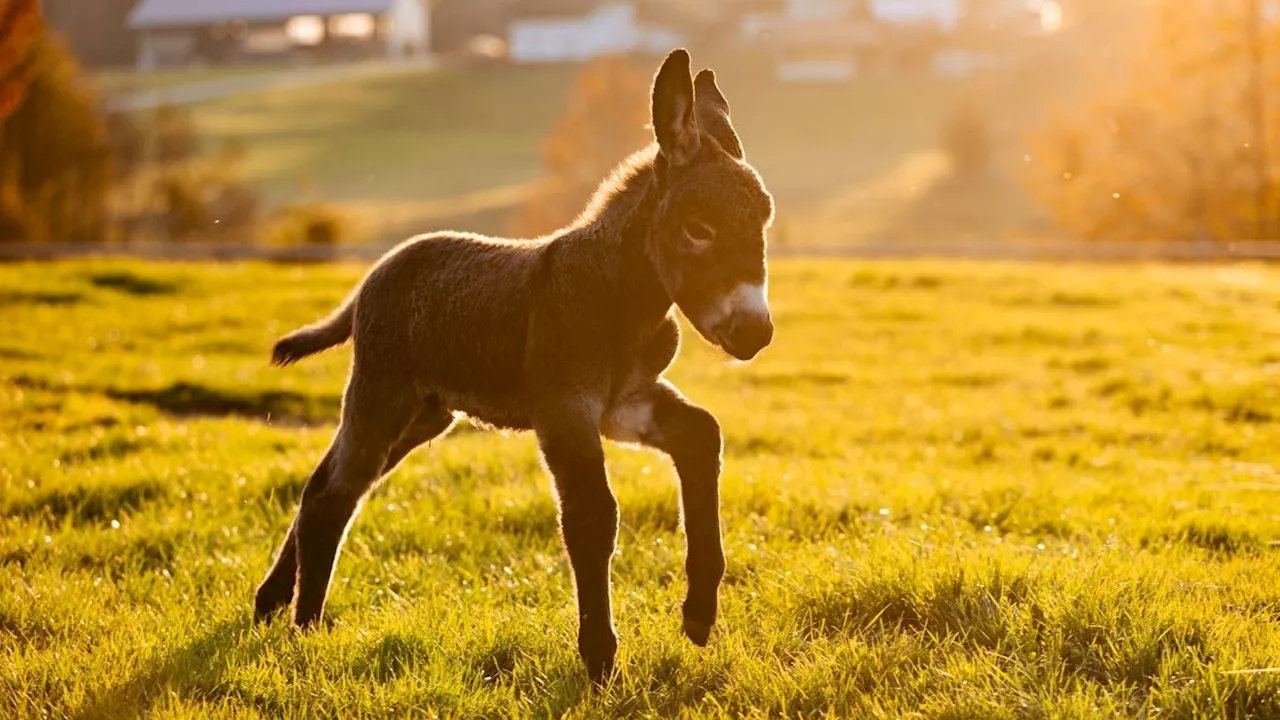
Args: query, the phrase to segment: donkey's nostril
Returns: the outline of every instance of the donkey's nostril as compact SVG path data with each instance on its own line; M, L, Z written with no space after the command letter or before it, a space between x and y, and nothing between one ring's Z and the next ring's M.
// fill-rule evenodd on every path
M739 360L749 360L770 344L774 329L770 318L766 315L744 315L731 318L726 339L725 350Z

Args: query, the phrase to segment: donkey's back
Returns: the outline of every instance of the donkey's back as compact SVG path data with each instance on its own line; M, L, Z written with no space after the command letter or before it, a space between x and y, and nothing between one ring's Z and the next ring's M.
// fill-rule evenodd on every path
M287 364L353 338L356 365L377 368L378 375L418 396L437 395L450 408L492 424L507 427L527 427L520 414L507 409L511 397L522 394L522 368L533 287L545 247L542 242L502 240L462 233L437 233L415 237L390 251L375 265L339 309L325 319L280 339L273 354L277 364Z

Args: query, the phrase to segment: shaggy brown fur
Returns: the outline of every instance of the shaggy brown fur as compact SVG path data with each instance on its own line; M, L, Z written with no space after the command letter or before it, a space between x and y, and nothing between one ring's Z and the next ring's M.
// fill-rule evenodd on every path
M679 306L700 334L738 359L748 360L770 343L773 329L765 299L765 231L773 215L772 201L755 171L746 164L724 100L709 69L691 78L689 55L681 49L670 54L655 79L651 98L656 144L632 158L602 186L579 221L554 235L532 241L508 241L454 232L413 238L387 254L332 316L279 340L272 359L281 366L354 338L354 358L339 429L329 450L304 489L301 506L273 567L256 594L256 615L261 618L295 601L293 622L304 627L321 619L331 574L347 527L368 489L415 448L446 431L459 413L496 427L534 431L557 489L563 538L574 571L580 620L578 648L592 678L600 682L611 670L617 644L611 614L609 569L617 528L617 506L606 475L601 437L653 447L671 456L679 476L687 544L688 593L683 608L685 634L698 645L706 644L716 616L718 588L725 568L718 515L721 436L717 421L661 377L678 352L679 332L672 305Z

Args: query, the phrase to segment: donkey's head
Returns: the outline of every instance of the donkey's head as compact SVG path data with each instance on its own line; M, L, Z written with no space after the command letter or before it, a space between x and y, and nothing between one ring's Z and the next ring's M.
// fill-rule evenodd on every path
M774 332L767 301L766 231L773 218L773 201L755 170L745 162L743 147L731 123L729 104L718 88L712 70L704 70L692 78L689 53L682 49L671 52L655 77L652 93L652 121L659 150L654 164L660 195L649 249L666 290L701 335L739 360L749 360L770 343Z

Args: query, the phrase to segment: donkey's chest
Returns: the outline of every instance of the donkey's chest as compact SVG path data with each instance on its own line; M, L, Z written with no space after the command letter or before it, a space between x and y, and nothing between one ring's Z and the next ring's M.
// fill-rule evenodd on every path
M652 331L640 337L619 357L613 379L611 395L617 398L652 384L671 365L679 351L680 334L677 322L668 316Z

